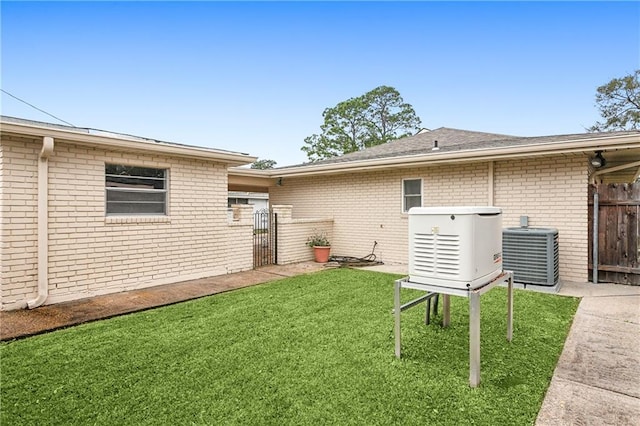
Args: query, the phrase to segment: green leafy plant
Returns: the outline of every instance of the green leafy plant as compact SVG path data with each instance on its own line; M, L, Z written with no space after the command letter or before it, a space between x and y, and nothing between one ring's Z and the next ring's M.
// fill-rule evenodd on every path
M319 246L326 247L331 245L328 239L326 232L322 231L314 230L313 234L307 238L306 246L313 247Z

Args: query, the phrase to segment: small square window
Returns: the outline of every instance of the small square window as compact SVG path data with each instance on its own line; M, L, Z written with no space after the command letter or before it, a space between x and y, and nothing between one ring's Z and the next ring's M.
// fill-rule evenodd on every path
M403 182L403 212L408 212L410 208L415 207L422 207L422 179L404 179Z
M167 215L167 179L168 171L164 169L109 164L105 164L106 215Z

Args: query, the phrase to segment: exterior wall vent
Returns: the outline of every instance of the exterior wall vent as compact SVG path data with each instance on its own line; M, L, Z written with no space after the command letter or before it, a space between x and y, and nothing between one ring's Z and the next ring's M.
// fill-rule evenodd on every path
M546 286L553 286L559 282L559 255L558 230L550 228L505 228L503 232L503 259L504 269L514 271L514 281L518 283Z
M413 282L451 288L473 289L486 284L502 272L502 222L501 209L494 207L435 207L431 208L413 208L409 210L409 280Z

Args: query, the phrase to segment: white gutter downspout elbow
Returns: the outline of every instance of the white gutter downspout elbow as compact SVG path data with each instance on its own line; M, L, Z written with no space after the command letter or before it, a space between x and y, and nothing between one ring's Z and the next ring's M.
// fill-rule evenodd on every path
M39 156L38 167L38 198L37 219L38 229L37 233L38 241L37 245L38 251L38 282L37 297L27 302L28 309L32 309L40 306L44 303L48 296L48 159L52 155L54 148L54 139L51 137L43 137L43 145Z

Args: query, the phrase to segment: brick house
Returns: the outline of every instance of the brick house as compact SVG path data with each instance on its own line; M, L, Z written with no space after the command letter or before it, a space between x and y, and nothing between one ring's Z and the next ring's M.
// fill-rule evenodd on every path
M253 162L256 158L240 153L175 144L100 131L2 117L0 133L0 304L2 309L18 309L126 290L252 269L252 206L239 207L232 221L227 216L227 168Z
M278 218L277 261L282 264L312 259L312 251L304 242L314 229L326 230L335 254L363 256L377 243L376 254L385 262L407 263L407 209L413 206L468 205L493 205L503 208L503 226L517 226L523 214L533 227L554 227L560 231L560 279L584 282L588 277L588 183L633 182L640 176L640 131L539 137L518 137L441 128L326 161L268 170L237 168L257 160L247 154L169 143L108 132L2 117L0 121L0 310L17 309L252 269L254 263L252 206L233 205L232 218L227 213L228 191L267 192ZM597 151L607 160L606 167L594 168Z
M504 227L519 226L521 216L528 216L530 226L557 228L559 232L560 280L583 282L588 280L588 248L590 233L588 226L588 192L590 183L633 182L640 176L640 131L564 135L537 137L522 137L440 128L339 157L313 163L264 171L230 169L229 183L255 190L268 190L271 204L292 206L288 214L294 218L321 217L332 220L332 252L339 255L362 256L368 254L376 240L376 254L382 261L406 263L408 254L407 208L414 206L447 206L490 205L502 207ZM311 259L311 252L302 242L297 245L279 246L278 259ZM599 150L607 162L606 167L596 168L590 163ZM280 250L296 251L295 255Z

